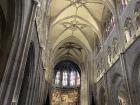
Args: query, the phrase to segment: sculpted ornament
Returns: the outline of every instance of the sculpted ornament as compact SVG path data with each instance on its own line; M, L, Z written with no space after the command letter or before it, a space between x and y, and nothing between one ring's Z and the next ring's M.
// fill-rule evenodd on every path
M125 22L125 26L130 32L130 36L132 36L132 32L134 31L134 26L131 18L129 17L127 17Z
M132 21L130 17L127 17L125 21L124 27L125 31L126 42L129 42L132 37L133 32L132 34L133 30L134 32L134 27Z

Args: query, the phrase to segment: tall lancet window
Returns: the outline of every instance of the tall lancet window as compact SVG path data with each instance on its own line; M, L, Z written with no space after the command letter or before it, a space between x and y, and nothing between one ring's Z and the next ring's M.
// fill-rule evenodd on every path
M59 70L56 74L55 83L56 85L60 85L60 72Z
M62 84L63 86L67 86L68 84L68 75L67 71L64 71L63 73L63 77Z
M77 73L77 84L75 85L80 86L80 76L78 72Z
M70 86L75 86L76 80L76 72L74 71L73 70L70 74Z
M56 70L55 75L54 83L55 87L64 88L76 88L80 87L80 72L79 68L75 63L68 61L66 62L62 62L62 64L58 64L55 69Z

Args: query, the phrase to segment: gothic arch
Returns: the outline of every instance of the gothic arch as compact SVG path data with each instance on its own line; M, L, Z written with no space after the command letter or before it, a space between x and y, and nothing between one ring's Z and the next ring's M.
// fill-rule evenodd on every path
M34 49L35 51L33 43L31 43L30 46L28 53L26 64L23 78L22 83L21 89L20 92L18 101L18 105L23 105L27 104L27 99L32 97L28 96L28 89L30 88L29 85L33 77L32 76L34 73L34 63L35 57L35 53Z
M53 72L54 71L53 75L54 74L53 78L54 78L52 82L53 89L51 91L51 104L53 105L57 103L58 104L70 104L79 105L80 103L79 104L80 96L80 89L81 85L80 87L81 82L80 69L78 65L71 61L67 60L64 60L59 62L55 65ZM70 96L72 99L72 101L69 101ZM69 98L66 98L67 97Z
M91 48L86 48L88 47L79 40L79 39L74 36L71 36L61 41L58 45L54 47L51 53L52 57L53 58L50 58L54 64L56 60L57 61L61 61L59 60L64 58L65 56L66 58L64 59L69 58L67 59L72 59L72 61L83 62L82 56L83 57L85 56L83 55L90 55L91 51L92 53ZM61 45L66 45L64 44L68 42L71 42L76 44L79 45L82 49L81 53L80 51L81 55L81 56L68 56L63 54L62 56L62 53L58 55L58 51L59 47L63 46Z

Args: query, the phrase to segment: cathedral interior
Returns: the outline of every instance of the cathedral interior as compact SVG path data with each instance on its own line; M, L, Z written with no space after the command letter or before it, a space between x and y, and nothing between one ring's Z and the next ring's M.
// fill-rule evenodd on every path
M0 0L0 105L140 105L139 101L140 93L140 0Z

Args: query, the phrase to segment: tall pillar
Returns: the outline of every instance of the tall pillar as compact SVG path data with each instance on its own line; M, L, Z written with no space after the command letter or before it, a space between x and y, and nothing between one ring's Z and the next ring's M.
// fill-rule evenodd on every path
M81 84L80 97L80 105L89 105L89 94L88 81L88 72L87 74L88 71L86 67L86 63L84 64L83 64L81 72Z
M23 77L25 65L27 57L28 51L30 44L31 34L33 25L35 20L37 8L38 3L37 1L33 1L33 3L31 11L27 11L30 12L29 18L27 23L26 26L23 24L26 24L22 22L18 23L21 24L21 25L17 31L16 36L13 41L11 51L9 56L7 65L5 71L5 73L3 79L2 84L0 88L0 105L10 105L13 101L15 104L15 105L17 104L17 100L19 95L19 88L16 87L21 86L21 81ZM19 6L18 10L24 8L22 8L20 3L26 2L23 0L18 4L17 5ZM23 18L25 14L24 15L24 12L21 17ZM21 11L23 12L23 10ZM25 7L26 9L26 6Z

